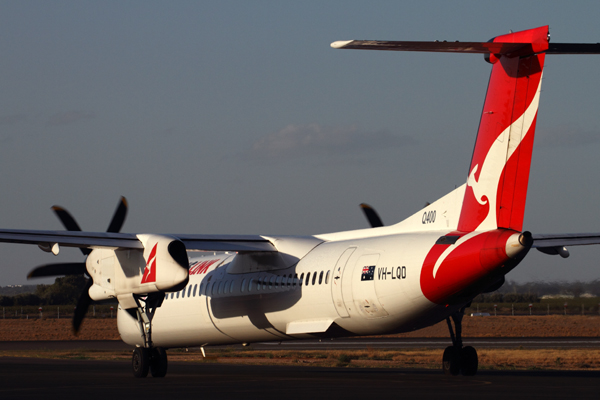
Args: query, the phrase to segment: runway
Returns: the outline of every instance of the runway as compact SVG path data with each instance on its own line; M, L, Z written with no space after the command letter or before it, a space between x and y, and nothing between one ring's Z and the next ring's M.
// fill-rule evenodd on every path
M572 372L568 371L540 372L480 371L476 377L446 377L440 371L384 369L296 367L284 366L249 366L174 362L169 364L169 373L166 378L136 379L132 377L129 362L104 361L54 360L4 357L0 359L0 399L29 399L50 398L97 399L142 398L146 399L225 398L261 398L265 399L330 398L364 399L379 396L403 398L442 398L446 399L478 397L489 399L524 398L561 398L596 399L600 390L600 372Z
M351 350L372 348L377 349L435 348L443 349L451 343L449 338L445 339L441 338L345 338L347 339L323 340L302 340L279 342L260 342L250 344L248 348L256 350ZM557 338L528 338L463 338L465 345L470 345L479 349L494 348L600 348L600 338L567 337ZM0 341L0 350L68 350L83 349L105 351L113 351L130 350L132 347L120 341L74 341ZM242 344L222 346L207 347L208 352L212 348L242 348ZM189 348L191 352L200 348Z

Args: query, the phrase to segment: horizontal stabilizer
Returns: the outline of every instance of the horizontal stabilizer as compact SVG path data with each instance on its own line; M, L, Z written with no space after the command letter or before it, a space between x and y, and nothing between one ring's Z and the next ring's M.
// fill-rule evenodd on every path
M400 51L442 52L485 54L502 54L511 55L531 47L531 43L505 43L483 42L458 42L436 41L432 42L418 41L389 41L367 40L352 40L350 41L337 41L332 43L331 47L339 49L377 50Z
M557 247L568 246L587 245L600 244L600 233L574 233L572 234L533 234L533 240L534 242L532 247L534 248Z
M481 54L492 54L505 55L509 57L528 55L534 53L531 43L482 42L458 42L436 41L432 42L416 41L389 41L367 40L351 40L349 41L337 41L332 43L331 47L338 49L375 50L400 51L435 52L464 53ZM550 43L548 48L544 53L551 54L600 54L600 43Z

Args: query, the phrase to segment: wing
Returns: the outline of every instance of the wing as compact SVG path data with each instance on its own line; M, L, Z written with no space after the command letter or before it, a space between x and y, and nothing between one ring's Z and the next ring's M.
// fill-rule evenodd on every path
M12 230L2 229L0 233L0 242L10 243L33 244L43 249L50 249L56 244L67 247L90 248L90 249L103 247L110 248L135 249L144 249L143 245L135 234L100 232L62 231L18 230ZM278 251L271 241L259 235L169 235L182 241L188 250L255 252L273 252Z

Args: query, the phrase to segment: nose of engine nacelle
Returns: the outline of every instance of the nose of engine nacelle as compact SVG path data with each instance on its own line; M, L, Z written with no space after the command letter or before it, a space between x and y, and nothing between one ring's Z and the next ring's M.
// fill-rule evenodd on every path
M138 239L144 244L144 257L146 264L140 284L141 286L154 285L158 291L172 292L180 290L187 285L189 277L189 264L185 245L179 240L175 238L162 235L143 235L139 234Z

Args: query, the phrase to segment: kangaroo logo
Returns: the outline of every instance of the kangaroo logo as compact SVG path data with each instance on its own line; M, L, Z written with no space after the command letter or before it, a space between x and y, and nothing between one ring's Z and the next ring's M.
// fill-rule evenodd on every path
M158 243L156 243L152 249L148 258L144 272L141 282L142 284L156 282L156 254Z

